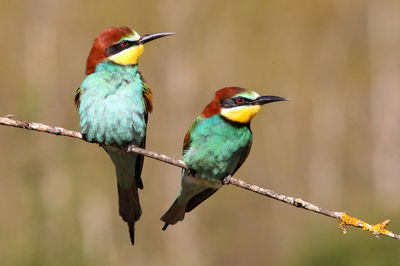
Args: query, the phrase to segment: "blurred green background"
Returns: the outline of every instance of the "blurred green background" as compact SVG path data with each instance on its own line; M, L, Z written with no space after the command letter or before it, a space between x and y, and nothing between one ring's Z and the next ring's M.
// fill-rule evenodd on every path
M94 38L106 27L127 25L142 34L172 30L177 35L147 44L139 65L154 93L154 113L150 115L147 148L180 159L182 139L191 122L211 99L216 89L232 85L253 89L260 93L288 97L293 101L267 105L254 120L252 126L254 137L252 152L236 176L252 183L304 199L333 210L344 210L371 223L392 219L390 229L400 234L400 1L330 1L276 1L270 0L248 1L145 1L31 0L11 1L1 0L0 21L0 115L13 114L15 118L35 121L80 131L79 118L73 103L74 91L84 79L85 62ZM159 219L175 198L180 186L180 169L149 159L145 160L143 176L145 189L140 193L144 215L136 225L136 245L131 247L127 227L118 216L115 174L110 158L98 146L73 139L0 126L0 265L331 265L396 265L400 259L400 242L384 237L377 241L370 233L350 228L347 236L340 233L335 220L294 208L232 186L225 187L186 217L185 221L162 232Z

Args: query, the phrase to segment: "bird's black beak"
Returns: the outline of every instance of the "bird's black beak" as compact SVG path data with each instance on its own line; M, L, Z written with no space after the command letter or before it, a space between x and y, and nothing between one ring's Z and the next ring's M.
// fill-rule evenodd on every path
M160 33L148 34L141 36L139 40L138 41L139 44L143 44L151 41L156 39L171 35L174 35L175 33L170 32L166 32L164 33Z
M257 98L252 102L252 104L257 105L262 105L273 102L280 101L288 101L289 99L277 96L261 96Z

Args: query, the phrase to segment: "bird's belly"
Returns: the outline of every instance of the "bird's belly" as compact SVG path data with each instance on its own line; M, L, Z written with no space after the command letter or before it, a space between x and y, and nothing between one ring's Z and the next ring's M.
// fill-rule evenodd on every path
M141 143L145 135L146 129L145 110L142 102L129 99L130 98L117 97L113 95L101 99L90 105L85 109L80 111L82 131L88 140L101 143L108 145L113 143L120 145L130 143L137 145Z

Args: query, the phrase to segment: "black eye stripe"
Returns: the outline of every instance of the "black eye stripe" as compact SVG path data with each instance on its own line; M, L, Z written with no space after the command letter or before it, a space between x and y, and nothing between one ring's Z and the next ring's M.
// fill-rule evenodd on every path
M135 45L137 45L137 41L134 41L124 40L116 44L112 45L107 48L106 49L106 56L108 57L118 53ZM123 43L125 44L122 44Z
M220 102L220 106L224 108L229 108L238 106L249 105L251 104L252 100L242 97L236 97L234 98L221 99ZM240 99L240 100L237 99L241 98Z

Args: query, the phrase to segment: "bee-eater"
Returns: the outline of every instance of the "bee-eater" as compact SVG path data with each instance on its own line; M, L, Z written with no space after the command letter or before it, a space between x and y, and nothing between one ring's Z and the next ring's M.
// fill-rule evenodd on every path
M170 223L171 225L183 220L186 212L189 212L213 194L224 184L228 183L230 178L240 167L246 159L250 151L252 143L252 133L250 127L250 123L253 118L260 110L262 105L273 102L286 100L288 99L276 96L261 96L253 91L237 87L227 87L217 91L212 101L206 106L201 115L196 118L191 125L184 139L182 160L189 166L190 171L183 169L180 193L170 208L160 219L165 222L163 229L164 231Z
M119 214L128 225L132 246L134 242L134 224L140 217L142 212L139 200L138 188L143 189L143 183L141 178L144 156L133 153L128 153L120 149L132 144L144 148L145 144L148 115L152 110L152 91L145 82L142 75L138 70L138 60L144 49L143 45L148 42L173 33L161 33L149 34L141 36L130 28L124 26L108 28L98 35L94 42L86 63L86 78L76 92L75 103L79 111L82 133L88 141L98 143L105 149L115 166L118 188Z

